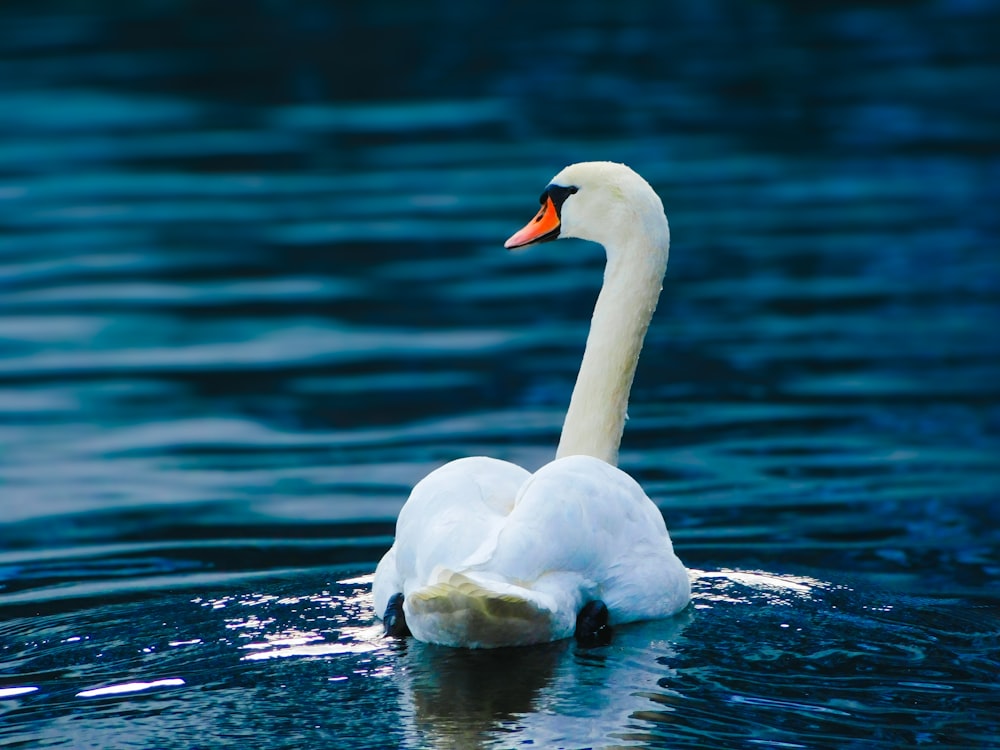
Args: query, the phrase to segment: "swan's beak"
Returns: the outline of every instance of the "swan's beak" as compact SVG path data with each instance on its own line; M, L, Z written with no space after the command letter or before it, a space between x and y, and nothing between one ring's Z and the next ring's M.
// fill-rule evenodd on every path
M555 239L559 236L560 228L560 221L559 214L550 196L546 196L543 204L537 215L524 227L509 238L505 243L505 248L514 249L537 243Z

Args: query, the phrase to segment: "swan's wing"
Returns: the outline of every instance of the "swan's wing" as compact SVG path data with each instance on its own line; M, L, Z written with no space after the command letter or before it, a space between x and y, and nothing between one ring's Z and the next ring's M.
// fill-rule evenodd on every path
M488 576L501 576L507 580L532 582L532 590L559 598L559 608L575 613L589 599L602 599L608 606L613 623L666 616L682 609L690 598L690 587L685 569L674 553L669 535L659 510L630 476L601 460L586 456L572 456L553 461L536 472L521 490L497 540L496 547L489 560L476 568ZM573 601L561 601L573 593Z
M485 457L470 457L451 462L432 472L415 486L399 515L394 544L379 564L373 584L374 605L379 616L383 614L391 595L402 592L406 594L431 582L436 569L459 570L491 553L503 521L513 506L518 490L530 476L528 472L512 463Z

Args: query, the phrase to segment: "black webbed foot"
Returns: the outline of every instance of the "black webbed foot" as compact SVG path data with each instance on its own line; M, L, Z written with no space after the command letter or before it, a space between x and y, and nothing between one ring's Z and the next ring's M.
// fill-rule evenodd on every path
M603 601L593 600L584 605L578 614L576 624L575 637L580 646L587 648L607 645L611 642L612 630L609 624L609 612Z
M403 609L404 598L402 593L397 593L390 598L383 616L384 633L387 636L395 638L404 638L411 635L410 631L406 623L405 616Z

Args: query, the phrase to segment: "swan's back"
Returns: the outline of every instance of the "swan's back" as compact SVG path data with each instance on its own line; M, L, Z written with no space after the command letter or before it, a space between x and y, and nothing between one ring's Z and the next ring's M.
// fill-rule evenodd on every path
M685 570L675 555L661 515L634 480L622 471L590 456L573 456L554 461L532 475L512 464L481 458L463 460L482 463L456 468L443 467L418 484L405 507L415 506L414 523L401 514L395 549L407 624L417 639L448 645L490 647L542 642L572 636L578 611L588 601L600 599L607 604L612 624L659 617L679 611L688 601L690 589ZM432 540L418 525L419 509L433 509L435 521ZM391 585L376 593L376 607L383 606L392 594ZM495 492L501 485L511 492L506 502ZM481 481L488 480L491 492L485 500Z

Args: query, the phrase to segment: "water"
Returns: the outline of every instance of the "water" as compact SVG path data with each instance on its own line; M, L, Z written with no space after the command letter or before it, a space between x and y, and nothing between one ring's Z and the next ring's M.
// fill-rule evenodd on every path
M995 747L1000 730L1000 518L1000 252L1000 109L992 91L1000 71L992 3L938 1L901 6L840 3L804 10L780 3L631 3L478 7L389 5L345 11L320 3L193 6L181 3L5 3L0 10L0 654L0 747L567 747ZM481 453L537 467L552 456L601 274L598 248L564 241L512 256L501 243L533 213L538 192L565 163L598 157L629 161L662 193L675 238L664 295L639 366L620 463L661 507L694 586L694 604L676 619L620 628L611 647L586 651L565 642L495 654L383 641L370 606L370 577L410 486L439 463Z

